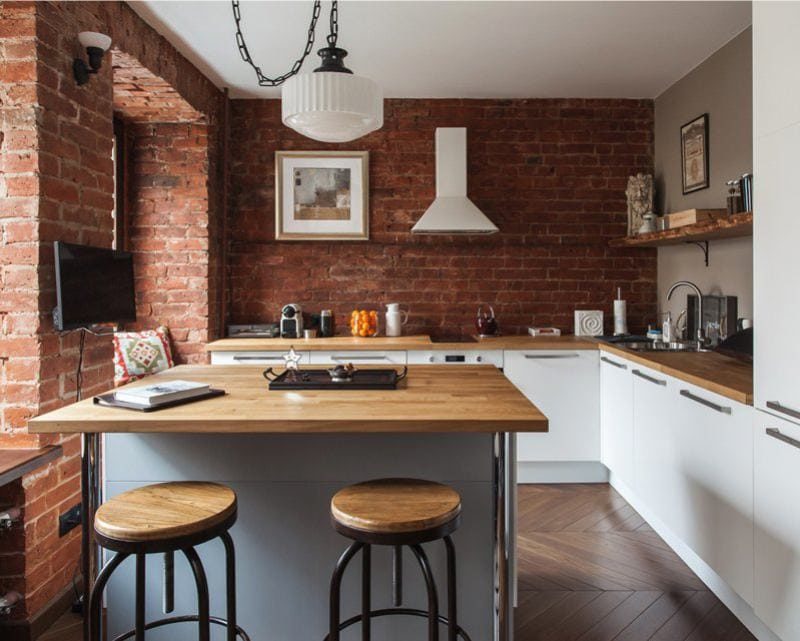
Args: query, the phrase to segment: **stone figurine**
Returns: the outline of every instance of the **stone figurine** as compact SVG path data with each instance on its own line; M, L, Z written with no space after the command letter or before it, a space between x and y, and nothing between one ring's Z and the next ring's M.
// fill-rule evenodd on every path
M653 212L654 192L654 184L652 175L640 173L629 177L626 192L627 200L628 222L628 236L632 236L638 233L644 222L644 215Z

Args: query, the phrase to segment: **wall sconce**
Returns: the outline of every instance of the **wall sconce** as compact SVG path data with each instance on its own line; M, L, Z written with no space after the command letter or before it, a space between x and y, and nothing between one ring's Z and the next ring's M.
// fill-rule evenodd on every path
M101 33L87 31L79 33L78 37L80 44L86 48L88 59L88 64L83 60L79 58L75 58L73 64L73 70L76 83L80 86L86 84L90 78L90 74L96 74L101 67L103 55L109 48L112 42L110 37Z

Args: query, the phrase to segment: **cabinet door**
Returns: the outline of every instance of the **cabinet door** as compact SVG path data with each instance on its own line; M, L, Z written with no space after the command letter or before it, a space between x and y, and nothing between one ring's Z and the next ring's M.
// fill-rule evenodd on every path
M656 371L634 364L631 368L633 389L634 459L634 481L637 494L656 516L665 522L674 481L671 477L676 466L676 446L673 436L670 432L673 413L670 407L670 400L675 398L672 393L675 380Z
M755 412L755 603L756 614L779 636L786 641L800 639L800 426L773 418L761 412Z
M744 599L753 604L753 435L752 422L753 408L680 381L675 381L677 397L671 404L676 418L671 422L671 432L676 448L676 466L665 480L672 489L665 523L676 534Z
M800 388L797 384L797 365L800 360L800 342L792 339L796 332L796 320L800 315L800 298L794 294L797 275L800 271L800 253L797 249L797 241L800 236L800 218L794 193L795 188L797 160L800 155L800 125L796 125L756 141L755 174L759 179L754 222L754 301L755 317L754 374L756 407L795 422L800 422Z
M520 434L518 438L518 461L600 461L599 398L599 356L595 350L560 351L554 350L539 350L534 351L505 351L504 356L504 369L506 376L549 418L549 432L540 434Z
M800 2L754 2L752 6L753 16L753 62L754 134L756 138L769 134L789 125L800 122L800 82L787 82L787 78L796 74L796 63L800 56ZM756 188L760 201L762 174L756 171L755 176L759 182ZM757 206L761 215L761 202Z
M370 351L366 350L358 351L341 350L336 352L324 351L312 351L310 356L311 364L329 365L344 364L352 362L356 366L360 364L384 364L388 366L406 364L406 351Z
M601 459L604 465L629 487L634 489L634 467L633 450L634 446L633 415L633 384L630 369L632 364L616 356L605 354L600 352L600 403Z
M243 351L239 352L215 351L211 353L211 364L267 365L279 366L284 363L284 356L289 350L283 350L279 351ZM310 364L309 352L302 351L297 353L302 357L300 363L303 364Z

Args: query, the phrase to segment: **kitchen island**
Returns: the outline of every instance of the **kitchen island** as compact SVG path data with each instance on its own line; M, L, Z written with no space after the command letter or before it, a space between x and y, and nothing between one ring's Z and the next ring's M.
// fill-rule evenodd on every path
M83 480L86 519L90 519L103 490L108 497L151 482L197 478L231 485L240 497L239 521L233 532L238 549L240 622L255 639L322 639L326 634L328 580L334 561L346 542L329 528L328 502L333 493L345 484L382 476L414 476L450 483L463 495L464 523L454 539L458 548L461 623L474 639L512 639L514 504L514 434L547 431L548 420L497 369L488 365L443 369L437 366L410 366L407 378L392 391L268 391L260 367L240 366L180 366L146 381L184 379L199 381L227 390L226 396L150 413L140 413L93 405L89 399L31 420L31 432L85 433ZM109 590L109 633L113 636L130 627L133 581L123 571ZM395 620L374 626L375 641L398 641L419 636L421 622ZM374 603L389 600L390 557L378 554L375 564ZM221 552L213 541L201 549L212 583L221 580ZM158 614L158 559L153 559L148 588L149 615ZM354 575L345 582L344 612L356 609L359 596ZM408 601L412 606L421 602L422 583L408 566ZM178 609L190 610L194 599L191 589L178 590ZM193 629L168 631L171 641L191 640ZM87 574L94 575L93 545L86 540ZM441 585L443 555L432 554L432 562ZM179 585L189 585L188 573L179 576ZM105 479L101 478L101 450L104 454ZM106 433L104 448L98 441Z

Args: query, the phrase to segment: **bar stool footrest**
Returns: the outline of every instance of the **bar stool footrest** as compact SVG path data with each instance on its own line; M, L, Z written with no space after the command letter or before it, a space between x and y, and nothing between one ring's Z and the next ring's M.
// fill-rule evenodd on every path
M429 612L425 610L409 608L386 608L369 612L369 618L372 619L387 616L397 615L406 616L414 616L429 619ZM364 617L362 613L352 617L341 623L338 628L340 632L349 627L362 621ZM457 626L456 635L464 641L471 641L471 639L461 626ZM440 624L445 625L449 625L449 619L442 615L437 617ZM327 634L323 641L329 641L331 634Z
M173 617L165 618L150 622L144 626L144 630L146 631L172 624L185 623L199 623L199 615L184 615ZM236 627L236 636L241 641L251 641L250 637L238 624ZM209 617L209 623L227 628L228 623L227 620L217 617ZM125 641L134 637L136 630L134 629L117 637L112 641Z

